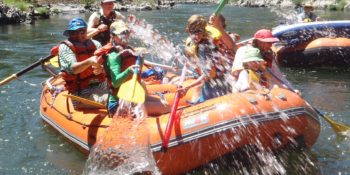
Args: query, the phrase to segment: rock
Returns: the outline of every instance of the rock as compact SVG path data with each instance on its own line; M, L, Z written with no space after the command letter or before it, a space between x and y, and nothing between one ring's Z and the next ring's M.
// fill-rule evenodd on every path
M13 24L25 22L27 18L27 14L16 8L10 7L5 5L1 3L0 4L0 25L9 24Z
M68 13L72 14L83 13L87 11L84 7L84 5L82 4L63 4L59 3L61 4L51 4L51 12L57 12L57 11L61 13Z
M349 2L346 6L345 4L344 10L349 11L350 11L350 4Z

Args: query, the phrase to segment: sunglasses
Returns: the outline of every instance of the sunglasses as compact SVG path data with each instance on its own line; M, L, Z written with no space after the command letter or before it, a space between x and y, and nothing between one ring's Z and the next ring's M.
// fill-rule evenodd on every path
M204 29L193 29L195 30L190 30L189 33L192 34L197 34L204 33Z
M81 29L74 31L70 32L74 35L78 35L78 34L82 35L87 33L87 29L85 28L86 29Z

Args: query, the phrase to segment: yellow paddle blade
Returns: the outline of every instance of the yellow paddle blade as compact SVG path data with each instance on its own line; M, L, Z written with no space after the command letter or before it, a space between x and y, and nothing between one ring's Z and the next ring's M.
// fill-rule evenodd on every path
M143 87L137 80L137 74L134 74L131 80L127 81L120 86L117 96L121 99L127 101L135 103L144 103L145 99L145 91Z
M344 133L350 131L350 126L348 126L342 123L339 123L333 120L327 116L326 115L322 115L323 118L330 124L334 131L340 134L340 133Z
M71 98L73 100L78 101L85 104L93 106L100 108L106 108L106 105L104 105L100 103L87 99L77 96L70 94L65 94L62 96L65 96Z
M54 67L58 68L59 67L58 56L56 56L51 59L50 60L50 64Z

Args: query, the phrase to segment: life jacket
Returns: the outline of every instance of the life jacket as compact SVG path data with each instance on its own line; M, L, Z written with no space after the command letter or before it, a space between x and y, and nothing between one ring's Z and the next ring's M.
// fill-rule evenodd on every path
M302 20L304 21L302 22L308 23L309 22L313 22L310 18L306 18Z
M95 27L99 26L100 24L104 24L108 27L106 31L99 33L92 38L98 41L103 45L107 44L110 40L110 26L116 19L116 12L115 14L113 10L108 17L106 17L102 14L99 12L95 12L99 14L99 22Z
M189 57L194 57L198 56L198 47L196 43L194 43L190 37L188 37L185 42L185 49ZM222 36L221 32L217 29L214 27L207 25L205 28L206 32L208 33L209 37L213 39L214 44L217 46L219 46L219 42Z
M120 52L114 49L116 48L112 47L107 53L103 55L104 61L103 63L105 71L107 76L106 76L110 92L113 96L116 96L119 90L119 87L113 87L111 77L111 73L109 67L108 69L107 61L106 61L108 58L108 53L115 52L113 51ZM119 71L123 72L124 71L131 66L136 64L136 56L135 56L131 53L127 52L123 52L122 55L120 55L122 59L121 66L121 70ZM126 80L130 80L132 77L133 76L129 76ZM128 48L126 49L130 49L132 48Z
M249 79L249 84L251 89L256 89L256 86L254 85L259 85L268 89L270 86L270 78L269 74L265 71L263 70L253 71L249 69L248 71Z
M76 75L67 73L68 72L62 71L61 74L62 78L64 79L66 83L65 86L67 90L71 93L78 92L83 89L87 88L90 84L97 83L102 83L105 79L105 74L103 73L96 75L93 73L93 69L91 66L82 72ZM89 40L85 43L78 43L74 45L73 43L68 40L66 40L62 42L62 44L66 44L73 52L76 56L77 62L80 62L85 60L93 55L96 48L95 44L90 40Z

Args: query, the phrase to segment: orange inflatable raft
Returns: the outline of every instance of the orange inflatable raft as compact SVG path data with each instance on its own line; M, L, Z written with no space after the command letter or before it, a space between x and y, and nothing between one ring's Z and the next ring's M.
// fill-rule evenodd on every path
M339 37L337 38L320 38L312 40L308 42L302 43L295 46L285 46L279 49L277 56L277 61L281 66L290 67L318 67L322 66L331 67L348 67L350 64L350 38Z
M273 88L268 94L257 91L251 91L244 93L231 94L208 100L202 103L190 106L185 101L191 99L190 95L181 100L181 107L178 111L170 140L169 147L166 152L160 150L164 133L168 120L169 114L158 116L150 116L145 119L148 129L150 147L158 167L162 174L180 174L191 170L245 146L258 144L264 148L277 149L293 141L310 148L316 141L320 131L320 125L317 113L309 107L301 97L287 89ZM59 78L51 78L43 86L40 104L40 112L43 119L54 128L71 141L87 152L95 145L101 137L114 137L123 133L104 132L113 121L108 115L106 109L101 109L78 111L73 108L71 99L66 97L67 91L62 91L53 98L52 87L62 87L64 81ZM174 91L175 87L171 85L153 85L147 87L149 92L153 93L161 90ZM166 99L171 103L172 99Z

